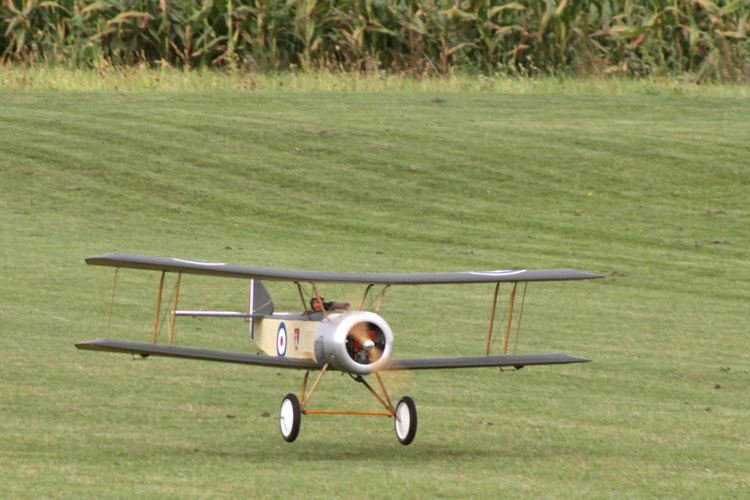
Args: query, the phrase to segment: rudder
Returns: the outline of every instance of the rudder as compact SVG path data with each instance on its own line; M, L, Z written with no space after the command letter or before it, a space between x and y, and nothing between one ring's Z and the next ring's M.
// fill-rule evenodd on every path
M274 311L274 302L269 292L261 280L253 279L252 283L250 303L251 307L251 315L272 315Z

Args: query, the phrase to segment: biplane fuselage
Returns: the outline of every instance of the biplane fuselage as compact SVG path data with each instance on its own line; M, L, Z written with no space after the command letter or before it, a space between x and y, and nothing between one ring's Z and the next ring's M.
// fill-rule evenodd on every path
M87 259L88 264L127 268L161 271L153 338L151 343L101 339L75 344L79 349L127 353L144 356L161 356L306 370L300 398L290 393L282 401L279 420L282 436L290 442L296 439L302 414L333 413L384 415L393 418L397 436L402 445L411 443L416 432L417 416L413 400L405 396L394 406L378 372L389 370L406 370L489 367L512 367L517 369L530 365L579 363L591 360L561 353L508 354L508 342L518 284L539 281L561 281L597 278L601 276L572 269L492 271L439 273L396 273L366 274L284 270L165 258L120 254L108 254ZM435 358L392 358L394 335L388 323L378 314L386 289L393 285L450 284L456 283L489 283L496 284L485 355ZM240 317L248 320L252 340L264 354L218 351L174 346L172 341L176 316ZM188 311L177 308L181 274L193 274L250 280L248 313L227 311ZM365 386L384 407L386 411L376 412L310 410L307 405L323 375L329 369L348 373ZM322 283L348 283L366 285L362 305L374 285L384 286L375 311L351 310L348 304L324 303L315 286ZM273 301L262 280L287 281L297 285L304 310L298 313L277 312ZM157 344L156 337L164 277L167 272L178 273L172 308L169 345ZM501 283L511 284L502 355L489 354L495 332L495 312ZM313 285L309 309L305 301L302 283ZM375 375L381 389L380 393L365 380L364 375ZM307 393L308 374L319 370L316 380ZM523 301L517 323L518 330L523 312Z
M277 356L295 359L303 359L318 362L315 356L314 341L316 332L322 320L322 314L315 312L315 318L308 318L304 313L277 313L263 318L251 318L250 323L251 338L264 353L270 356Z
M360 375L370 374L385 367L389 361L393 348L393 333L387 322L378 314L368 311L348 311L321 311L298 313L276 313L262 317L256 316L251 319L251 336L259 348L268 355L291 359L307 360L321 367L327 364L333 369Z

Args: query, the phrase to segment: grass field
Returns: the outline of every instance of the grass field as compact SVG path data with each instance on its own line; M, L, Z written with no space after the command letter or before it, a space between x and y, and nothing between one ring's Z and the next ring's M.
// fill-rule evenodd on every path
M0 496L11 498L605 498L740 498L750 490L750 344L748 310L750 274L749 189L750 104L746 98L409 92L329 93L268 91L249 93L4 92L0 94L0 253L2 384L0 388ZM76 351L74 342L107 336L112 271L86 266L83 258L112 251L298 269L382 272L571 267L606 274L605 280L530 285L518 352L566 352L595 359L584 365L527 368L517 373L482 370L422 372L389 380L398 395L412 394L419 408L420 429L411 447L398 445L389 419L325 416L304 418L298 442L284 444L275 417L283 394L300 391L301 373L167 359L132 360L127 356ZM484 346L492 286L393 288L381 312L395 330L397 357L480 354ZM148 341L159 275L124 271L120 273L111 336L122 339ZM242 322L186 319L178 324L178 344L252 351ZM179 299L183 307L243 308L246 283L186 277ZM326 377L316 401L322 407L374 407L370 397L345 376ZM273 283L270 288L281 308L297 308L294 288ZM347 300L362 291L326 286L326 297Z

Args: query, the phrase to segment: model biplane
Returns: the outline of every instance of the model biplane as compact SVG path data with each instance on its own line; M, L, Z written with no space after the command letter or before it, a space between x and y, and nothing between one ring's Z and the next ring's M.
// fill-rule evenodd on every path
M397 439L406 446L412 442L417 430L417 411L413 400L406 395L394 405L381 376L381 371L491 367L506 367L518 369L530 365L548 365L586 362L591 360L562 353L508 354L508 345L518 284L524 283L523 297L528 282L592 279L602 276L572 269L488 271L474 272L365 274L287 270L112 253L87 259L87 264L157 271L161 272L152 343L102 339L75 344L78 349L125 353L143 356L162 356L293 369L305 371L300 398L291 392L282 399L279 418L281 434L288 443L294 441L298 435L302 415L331 414L383 415L393 418ZM388 323L379 314L387 288L396 285L460 284L461 283L495 283L485 355L454 357L393 359L394 335ZM248 322L251 338L265 354L220 351L174 346L173 339L175 320L177 316L243 318ZM248 312L178 310L180 278L184 274L244 279L249 280ZM310 401L324 374L334 370L350 374L354 380L364 385L383 407L384 411L335 411L310 409ZM264 284L264 280L296 283L302 304L302 312L276 312L273 299ZM357 284L364 287L362 301L355 309L347 303L326 302L318 289L318 284ZM169 345L156 343L166 273L177 273L170 322ZM504 330L503 355L490 355L499 291L501 282L512 287L508 301L507 322L499 327ZM376 379L380 393L364 378L371 375ZM319 371L308 392L309 373ZM368 294L374 310L364 310ZM516 323L519 329L523 311L523 300ZM303 290L303 285L311 289L309 303ZM373 291L374 287L382 288L378 295Z

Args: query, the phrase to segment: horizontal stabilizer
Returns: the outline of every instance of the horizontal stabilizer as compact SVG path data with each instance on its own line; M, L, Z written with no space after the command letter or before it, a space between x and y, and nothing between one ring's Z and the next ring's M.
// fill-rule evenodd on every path
M232 318L253 318L254 315L246 313L230 311L214 311L192 310L174 310L174 316L201 317L209 317Z
M311 360L296 359L255 354L181 347L158 344L144 343L103 338L76 344L77 349L109 352L126 353L145 356L149 355L231 363L246 364L282 368L303 369L309 370L321 368L318 364Z
M592 360L561 353L548 353L542 354L500 355L491 355L460 357L433 358L395 359L383 370L409 370L432 369L465 368L496 367L512 366L518 368L529 365L544 365L588 362Z

